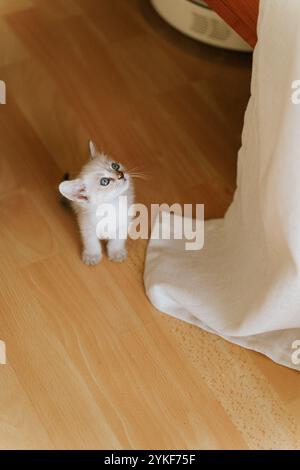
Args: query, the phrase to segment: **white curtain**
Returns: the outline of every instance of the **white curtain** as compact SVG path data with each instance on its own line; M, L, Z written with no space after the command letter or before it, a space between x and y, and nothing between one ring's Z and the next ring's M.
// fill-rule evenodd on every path
M300 370L297 358L297 339L300 347L300 105L292 103L292 82L300 78L300 0L261 0L258 28L258 42L254 54L251 95L245 116L241 147L238 158L237 189L233 201L224 219L212 220L205 223L205 247L199 251L185 251L185 241L149 240L144 278L147 295L157 309L205 329L241 346L261 352L280 364Z

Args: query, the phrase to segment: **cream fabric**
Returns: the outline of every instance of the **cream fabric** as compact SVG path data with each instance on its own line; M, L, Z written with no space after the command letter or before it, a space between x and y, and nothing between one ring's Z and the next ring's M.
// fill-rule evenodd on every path
M230 341L265 354L278 363L300 370L300 366L292 362L293 342L300 339L300 106L292 103L292 82L300 77L300 0L261 0L258 30L259 44L255 47L250 100L246 111L242 140L242 147L239 153L237 188L233 202L224 218L205 222L205 244L201 251L193 252L184 250L185 241L164 241L150 240L147 253L145 272L145 284L147 295L156 308L180 319L197 325Z

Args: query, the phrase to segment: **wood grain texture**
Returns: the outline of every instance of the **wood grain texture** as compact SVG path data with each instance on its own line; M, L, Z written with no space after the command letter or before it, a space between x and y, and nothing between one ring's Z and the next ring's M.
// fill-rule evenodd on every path
M207 4L211 6L223 19L253 47L255 46L257 39L257 24L259 5L259 0L206 0Z
M78 169L87 160L87 140L92 137L101 148L129 166L137 166L150 176L146 182L137 181L137 201L148 204L155 202L205 203L207 217L222 217L231 200L235 186L236 159L245 108L249 94L251 60L249 56L210 48L185 37L165 24L144 0L25 0L0 2L0 78L7 83L7 104L0 107L0 338L6 341L8 364L0 367L0 448L84 449L89 448L208 449L299 448L299 414L300 375L277 365L267 359L156 311L146 298L143 285L143 269L146 241L129 241L129 261L119 266L105 259L98 267L86 267L81 263L78 231L73 216L58 204L57 186L64 171Z

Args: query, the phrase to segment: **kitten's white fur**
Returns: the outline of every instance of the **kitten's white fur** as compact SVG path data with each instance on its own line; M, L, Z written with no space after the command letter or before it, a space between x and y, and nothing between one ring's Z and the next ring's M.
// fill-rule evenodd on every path
M119 171L115 171L111 166L114 162L104 154L99 152L94 143L90 140L89 145L91 159L82 169L77 179L62 182L59 187L61 194L72 201L72 206L77 216L83 244L82 259L85 264L92 265L99 263L102 258L102 248L99 239L103 239L101 232L97 234L97 225L99 221L97 214L100 205L104 203L114 204L117 214L119 209L119 200L120 196L126 196L128 208L133 203L134 197L133 185L130 176L123 169L121 165ZM109 258L114 261L120 262L126 259L127 255L126 246L126 240L109 238L107 245L107 250ZM106 186L101 186L100 182L101 178L110 178L110 183Z

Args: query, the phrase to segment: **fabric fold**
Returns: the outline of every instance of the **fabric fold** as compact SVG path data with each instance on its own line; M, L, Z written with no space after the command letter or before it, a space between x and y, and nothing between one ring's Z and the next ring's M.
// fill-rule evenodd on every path
M300 106L292 102L292 82L300 78L300 3L296 0L286 0L283 7L281 0L261 0L258 27L258 42L254 52L251 95L246 112L238 161L237 189L233 201L224 218L205 222L205 247L199 251L186 251L185 240L149 240L144 277L147 295L157 309L205 329L241 346L261 352L280 364L300 370L295 351L295 345L300 338Z

